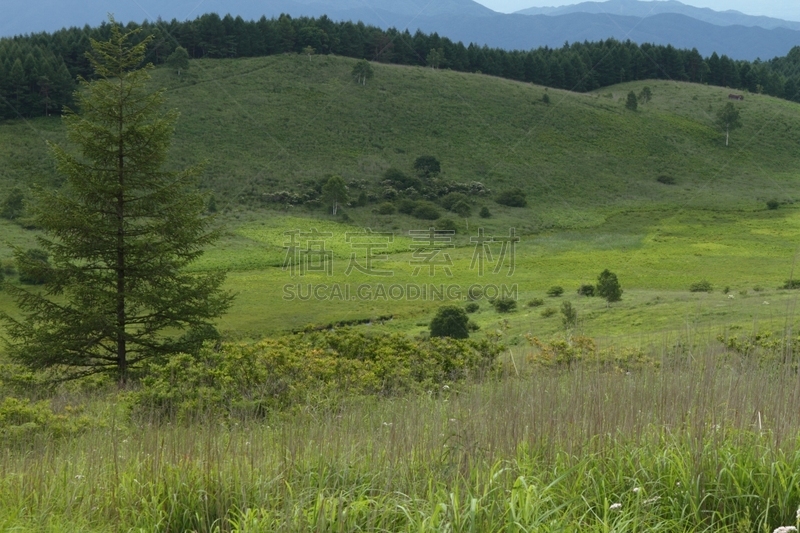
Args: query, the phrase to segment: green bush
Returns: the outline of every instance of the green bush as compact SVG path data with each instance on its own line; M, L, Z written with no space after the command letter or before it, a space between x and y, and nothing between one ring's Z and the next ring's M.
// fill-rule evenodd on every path
M657 177L657 181L662 184L668 185L672 185L676 184L676 181L674 177L667 175L661 175Z
M477 312L480 308L479 304L475 302L470 302L465 305L465 311L468 313L473 313Z
M541 311L540 316L544 318L548 318L554 316L558 312L555 308L549 307L547 307Z
M501 297L494 299L491 303L495 310L499 313L506 313L515 311L517 308L517 302L515 299L508 297Z
M343 395L371 395L390 396L441 388L441 384L481 375L490 370L502 346L485 341L460 340L449 338L412 339L400 334L370 335L344 328L334 331L300 334L265 340L252 344L223 344L218 350L207 344L197 356L181 354L162 360L151 360L145 367L139 389L128 393L134 414L188 420L197 417L260 416L270 411L290 408L312 402L319 407Z
M514 188L516 189L507 190L500 193L496 200L497 203L503 205L511 207L523 207L527 206L526 194L520 188Z
M475 332L480 330L480 325L473 321L474 320L469 320L467 325L467 329L471 332Z
M533 298L533 299L528 302L527 301L527 306L530 307L538 307L544 305L544 300L540 298Z
M595 296L595 286L590 284L582 284L578 289L578 294L582 296L593 297Z
M463 218L468 218L471 214L471 206L465 201L460 201L452 207L451 211L457 214Z
M465 194L458 192L452 192L441 198L440 203L445 210L452 210L454 206L460 202L468 202L468 198Z
M377 213L381 215L390 215L395 213L395 205L390 202L385 202L380 204L377 208Z
M399 212L404 214L411 215L418 206L420 204L416 201L409 199L404 199L399 201L397 208Z
M469 337L469 332L467 325L469 320L465 310L456 306L444 306L439 308L435 316L430 323L430 333L431 337L448 337L456 339L465 339Z
M433 177L439 174L441 170L441 166L436 157L429 155L424 155L416 158L413 165L415 170L419 176L427 178Z
M480 210L479 215L482 218L491 218L491 213L487 206L483 206Z
M550 297L560 297L564 292L564 291L563 287L559 286L551 286L546 292L546 294Z
M551 101L549 96L548 93L544 93L543 97L542 98L542 102L546 104L549 104L550 102Z
M444 231L456 233L458 227L455 221L449 218L445 218L440 220L436 223L436 231Z
M800 289L800 280L799 280L790 279L785 281L784 285L781 287L784 289Z
M389 168L384 174L384 182L399 191L405 190L410 188L419 191L422 189L422 183L420 179L415 176L410 176L395 168Z
M32 402L11 397L6 397L0 405L0 442L23 441L27 442L36 435L41 434L45 435L49 438L58 438L75 434L88 428L92 425L92 421L87 417L80 414L80 410L67 405L63 414L55 414L48 401Z
M778 209L780 204L779 204L778 200L774 199L770 199L770 200L766 202L767 208L770 210L774 210Z
M710 282L706 280L701 281L692 283L689 288L690 292L712 292L713 288Z
M420 202L417 206L412 212L412 216L419 219L426 220L436 220L440 218L440 213L438 209L433 204Z

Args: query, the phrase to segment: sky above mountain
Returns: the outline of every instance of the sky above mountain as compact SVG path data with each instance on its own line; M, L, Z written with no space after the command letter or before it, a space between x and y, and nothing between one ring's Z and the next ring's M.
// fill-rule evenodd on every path
M681 0L686 4L698 7L707 7L718 11L731 10L736 10L749 15L769 16L783 19L800 21L800 1L795 0ZM479 3L493 10L504 13L509 13L532 7L557 6L579 3L586 0L475 0Z

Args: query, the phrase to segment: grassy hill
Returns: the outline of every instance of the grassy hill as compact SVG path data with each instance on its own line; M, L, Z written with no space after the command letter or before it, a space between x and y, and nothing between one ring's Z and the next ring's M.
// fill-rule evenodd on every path
M409 172L416 156L432 153L442 162L443 179L459 182L481 181L494 195L473 198L473 217L456 220L460 232L452 253L454 277L435 282L468 285L476 281L468 238L480 225L497 235L514 226L522 237L513 278L487 275L480 283L518 283L521 304L558 283L579 308L582 331L595 335L624 334L679 328L690 322L713 326L751 324L757 319L782 323L793 293L774 290L792 273L800 224L798 178L800 174L800 104L748 93L740 106L743 128L732 133L730 147L712 123L716 111L728 102L728 89L673 82L635 82L583 95L548 89L549 104L543 102L544 88L486 76L374 63L375 77L363 88L349 77L354 61L340 57L284 55L253 59L195 61L182 77L161 68L154 73L154 86L167 88L169 105L181 110L172 152L172 164L182 167L206 160L202 186L213 193L230 233L196 268L224 267L231 270L230 285L241 294L220 326L233 335L254 335L316 323L394 315L387 327L410 331L422 330L440 301L284 301L282 285L299 282L282 270L284 233L293 229L329 229L336 265L333 278L310 276L300 282L372 283L375 279L342 274L350 252L344 233L366 227L390 230L398 235L387 263L398 273L391 283L429 282L411 274L408 231L430 225L406 215L377 215L374 205L346 209L349 221L328 216L323 210L262 203L263 194L280 190L301 191L329 175L339 174L352 185L380 198L384 171L393 166ZM64 140L60 120L51 118L0 124L0 199L12 186L57 185L44 140ZM513 333L555 333L561 329L559 317L542 318L538 307L501 317L483 305L475 320L485 328L506 327ZM626 291L623 302L609 309L598 299L578 298L574 291L580 283L592 282L604 267L616 271ZM8 243L31 247L35 233L0 220L0 261L11 258ZM528 193L528 208L506 208L492 201L497 192L518 186ZM648 85L654 98L634 113L624 108L625 96ZM736 296L687 293L689 284L706 278L718 289L729 286ZM783 203L777 211L766 211L765 202L774 198ZM494 215L489 219L477 218L478 209L485 204ZM11 305L0 293L0 308ZM544 307L559 307L555 298Z

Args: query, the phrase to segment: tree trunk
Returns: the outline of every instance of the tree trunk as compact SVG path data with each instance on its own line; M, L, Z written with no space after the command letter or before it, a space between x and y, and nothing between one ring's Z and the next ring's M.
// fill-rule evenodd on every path
M729 138L729 130L730 129L726 128L726 147L728 146Z
M120 97L118 135L118 186L116 212L117 221L116 258L116 292L117 362L120 386L125 386L127 379L127 369L125 327L126 323L125 302L125 264L124 231L124 185L125 181L124 170L124 154L123 131L124 131L122 81L120 81Z

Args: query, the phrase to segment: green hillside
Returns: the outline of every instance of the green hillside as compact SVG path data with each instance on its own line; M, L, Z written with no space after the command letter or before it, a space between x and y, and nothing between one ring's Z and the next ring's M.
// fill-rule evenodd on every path
M791 274L800 226L800 212L791 204L800 197L800 104L749 93L738 103L744 127L732 133L730 147L714 124L715 112L728 102L729 89L673 82L635 82L584 95L548 89L549 103L543 103L544 88L492 77L420 68L374 64L375 76L365 87L354 84L350 74L355 60L331 56L286 55L252 59L194 61L182 78L165 69L156 70L153 84L167 88L169 104L181 110L171 161L179 168L206 160L202 183L214 196L229 235L196 266L230 268L229 285L240 293L237 302L220 326L228 333L257 336L270 331L392 314L397 318L388 327L411 331L423 330L437 301L306 302L281 300L282 285L297 282L280 269L286 230L330 227L335 261L342 265L350 255L343 233L367 227L394 231L398 235L389 263L402 271L411 258L406 231L431 225L404 214L378 215L374 209L382 200L384 172L393 166L411 175L414 160L425 153L442 161L442 181L483 183L493 194L472 197L472 215L466 220L451 213L459 229L452 282L467 286L475 281L468 238L480 225L499 235L514 227L522 237L513 278L488 278L519 284L520 305L558 283L579 307L585 331L598 336L683 327L689 313L706 325L749 324L757 316L780 322L785 313L764 313L763 301L788 302L793 293L774 290ZM0 200L13 186L57 185L44 140L63 140L60 120L52 118L0 124ZM301 192L334 173L345 177L354 196L362 190L373 198L367 206L346 208L347 219L329 217L323 208L265 203L264 195L282 190ZM484 304L474 320L488 328L506 317L513 332L557 332L559 317L541 318L539 307L500 317ZM577 285L594 281L603 267L616 271L626 291L623 302L609 310L599 299L576 298ZM32 247L34 232L0 220L0 260L10 260L10 244ZM494 202L497 193L517 186L528 192L526 208L503 207ZM633 112L623 106L627 93L650 86L654 98ZM689 284L707 278L717 290L713 295L688 293ZM421 281L405 271L394 282ZM488 206L493 218L478 218L481 206ZM770 198L782 203L777 211L765 209ZM737 295L731 300L718 291L727 286ZM344 281L343 268L334 269L334 280ZM547 301L545 307L558 307L560 300ZM0 294L0 307L11 305Z

